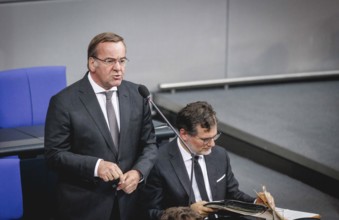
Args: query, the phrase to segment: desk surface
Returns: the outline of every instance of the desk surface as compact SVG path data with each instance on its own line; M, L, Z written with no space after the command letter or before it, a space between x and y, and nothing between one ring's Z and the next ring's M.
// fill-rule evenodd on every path
M43 149L43 134L44 126L29 126L27 127L10 128L4 129L0 129L0 154L1 156L17 154L21 153L34 151ZM35 135L37 130L39 130L40 135L38 136ZM28 132L32 129L32 133Z
M18 127L12 128L0 129L0 156L5 156L10 155L30 153L42 153L44 146L44 125L38 125L34 126L30 126ZM157 137L158 143L167 139L174 137L175 134L166 124L159 121L153 120L153 123L155 127L155 132Z

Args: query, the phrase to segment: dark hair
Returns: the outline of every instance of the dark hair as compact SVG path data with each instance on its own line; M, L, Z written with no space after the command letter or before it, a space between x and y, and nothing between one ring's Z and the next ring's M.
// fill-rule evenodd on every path
M176 122L177 129L179 130L182 128L192 135L196 135L197 133L196 127L199 125L203 128L205 128L209 131L211 127L217 124L216 112L215 112L210 104L204 101L196 101L198 102L191 103L178 112Z
M201 216L196 212L190 208L188 207L172 207L167 209L163 212L163 213L160 219L161 220L203 220L202 216Z
M126 49L126 45L124 41L123 37L111 32L104 32L95 36L90 42L88 47L87 56L87 61L90 57L95 56L97 56L96 51L97 47L99 43L108 42L122 42Z

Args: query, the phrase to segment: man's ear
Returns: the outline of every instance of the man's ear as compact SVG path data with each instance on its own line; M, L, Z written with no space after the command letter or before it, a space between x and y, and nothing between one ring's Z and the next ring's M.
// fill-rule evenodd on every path
M184 141L187 141L188 137L188 133L185 129L181 128L179 131L179 133L181 137Z
M96 66L97 68L97 63L94 58L90 57L88 60L88 64L90 72L95 72Z

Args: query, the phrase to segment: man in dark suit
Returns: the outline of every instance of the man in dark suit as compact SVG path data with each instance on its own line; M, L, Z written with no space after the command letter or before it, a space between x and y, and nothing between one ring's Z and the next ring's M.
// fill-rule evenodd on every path
M49 166L56 171L58 175L56 219L65 220L72 219L91 220L95 219L106 220L132 220L138 194L137 188L148 175L155 161L157 154L157 144L149 106L146 99L142 98L138 91L138 85L128 81L123 80L127 60L126 55L126 46L122 37L113 33L101 33L93 38L88 47L88 71L84 78L73 84L51 98L46 119L45 132L45 156ZM112 111L115 116L115 125L111 125ZM106 107L111 101L110 112ZM111 91L112 97L105 95Z
M211 105L206 102L194 102L183 108L177 115L176 124L181 139L177 138L159 148L159 152L158 159L150 173L143 189L143 197L145 200L144 210L146 213L145 219L159 219L164 210L170 207L181 206L189 206L194 210L204 217L212 213L213 209L203 206L208 201L231 199L240 200L246 202L253 203L256 199L239 190L239 185L232 171L228 154L224 148L215 145L215 141L220 135L217 129L217 121L216 114ZM197 177L197 173L194 169L193 179L191 179L193 160L194 155L199 156L198 162L202 171L204 186L199 189L199 182Z

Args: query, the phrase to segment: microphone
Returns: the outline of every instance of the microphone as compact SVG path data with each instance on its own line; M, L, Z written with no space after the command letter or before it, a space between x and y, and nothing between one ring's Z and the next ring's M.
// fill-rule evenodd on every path
M143 98L147 99L149 103L153 104L152 105L166 122L167 124L176 135L181 141L184 145L184 146L190 153L192 158L191 173L190 187L189 198L189 202L188 206L190 206L192 202L192 193L193 189L192 188L193 182L193 178L194 168L193 170L194 165L194 161L193 159L196 154L193 152L187 144L181 137L177 131L171 124L163 114L157 106L150 98L150 93L146 86L142 85L139 85L138 90L140 94Z
M171 124L168 120L163 114L157 106L150 98L150 93L146 86L140 84L138 90L141 96L149 101L152 105L166 122L167 124L176 135L182 142L187 150L192 154L190 155L195 156L195 154L181 137L177 131Z

